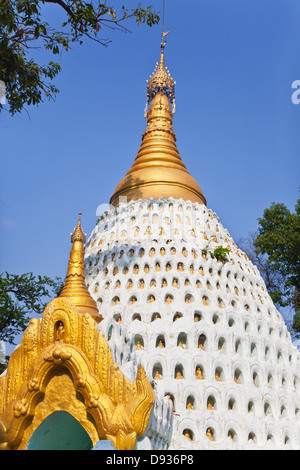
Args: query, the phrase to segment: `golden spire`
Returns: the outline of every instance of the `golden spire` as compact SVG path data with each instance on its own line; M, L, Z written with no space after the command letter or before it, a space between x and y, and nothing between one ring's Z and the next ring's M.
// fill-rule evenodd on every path
M78 222L71 236L72 249L71 249L67 273L63 290L60 295L60 297L66 297L73 301L76 306L79 313L88 313L98 322L102 320L102 316L99 314L96 302L94 300L90 294L85 283L84 266L84 244L86 240L86 236L82 230L81 223L81 214L80 212Z
M175 115L175 83L165 65L164 56L164 48L166 44L165 40L165 36L169 34L170 31L162 34L161 49L160 59L156 66L155 70L147 83L147 101L145 111L145 117L147 117L147 112L148 104L150 104L155 95L159 92L165 93L169 100L172 107L172 111Z
M160 60L153 75L147 83L147 99L146 110L149 102L150 108L147 114L147 127L142 137L142 141L139 151L131 168L117 186L110 200L111 205L118 206L120 202L120 198L126 201L142 199L156 198L171 198L188 200L206 205L206 200L199 185L189 173L182 161L176 145L176 137L174 133L172 123L173 117L170 105L175 113L175 101L174 82L165 66L164 57L165 36L169 33L163 33L162 36Z

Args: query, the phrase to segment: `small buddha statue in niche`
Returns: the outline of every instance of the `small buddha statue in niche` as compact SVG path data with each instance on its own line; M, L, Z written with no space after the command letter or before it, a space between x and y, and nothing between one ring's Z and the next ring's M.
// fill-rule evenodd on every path
M183 272L184 271L183 267L183 263L178 263L178 265L177 270Z
M162 283L162 287L166 287L167 286L167 282L166 279L163 279Z
M155 380L160 380L161 378L161 377L159 373L157 369L154 377Z
M163 348L165 348L165 346L164 342L160 339L158 345L158 347Z
M143 349L143 346L141 344L139 340L138 340L136 345L136 349L139 350Z
M218 371L216 369L215 376L215 380L217 381L221 381L220 375Z
M174 278L173 281L172 285L174 286L172 287L178 288L178 284L177 279Z
M160 271L160 265L157 261L155 268L155 269L157 272Z
M174 378L178 379L182 379L183 377L183 376L180 370L178 370L176 374L176 377Z
M185 349L185 345L183 344L181 340L178 342L178 346L179 346L183 349Z
M141 280L139 285L139 289L144 289L144 280Z
M207 428L206 435L211 441L214 441L213 435L211 429L209 428Z
M210 410L214 410L214 408L210 400L208 400L207 405L207 409Z
M189 400L186 407L188 409L193 409L193 406L191 401Z
M187 429L184 431L184 435L188 440L192 441L192 439L190 431Z
M148 302L151 303L155 301L155 297L152 295L150 295Z
M156 282L153 278L150 284L151 287L156 287Z
M196 370L196 379L204 380L202 379L204 379L201 368L199 365Z
M166 252L165 253L165 249L163 246L160 251L161 255L164 256Z
M131 289L133 284L131 280L129 280L128 283L127 288L128 290Z
M63 341L64 339L65 332L64 325L62 321L59 321L56 326L56 330L55 335L56 341Z
M139 270L138 265L135 265L134 268L134 274L138 274Z
M171 296L169 294L166 298L166 303L168 304L172 303L173 300Z

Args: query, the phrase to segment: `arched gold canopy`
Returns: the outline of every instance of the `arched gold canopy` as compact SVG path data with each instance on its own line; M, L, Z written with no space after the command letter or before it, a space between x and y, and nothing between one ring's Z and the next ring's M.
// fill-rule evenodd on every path
M156 198L171 198L188 200L206 205L206 200L196 180L191 176L181 158L176 145L176 137L173 130L172 121L173 117L170 104L175 108L174 87L174 82L165 68L163 50L164 43L162 43L161 57L155 73L148 82L147 93L150 108L147 114L147 127L142 137L142 141L139 151L131 168L117 186L111 198L110 203L115 206L119 206L120 198L126 201L142 199Z

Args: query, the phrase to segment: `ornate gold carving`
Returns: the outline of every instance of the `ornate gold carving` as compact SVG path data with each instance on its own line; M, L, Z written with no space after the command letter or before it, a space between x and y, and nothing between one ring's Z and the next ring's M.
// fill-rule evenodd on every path
M108 345L89 313L79 313L71 299L60 297L49 303L41 319L33 319L25 331L21 344L11 356L6 374L0 378L0 449L25 449L32 434L46 417L58 410L69 412L79 421L89 434L93 443L101 439L111 439L117 449L124 450L135 448L136 437L142 436L145 431L155 398L153 390L142 367L138 369L136 380L132 383L127 380L113 361ZM63 323L64 331L63 340L57 337L57 324ZM92 416L92 421L87 416Z
M172 112L175 113L175 83L165 65L164 56L164 51L165 43L162 37L161 47L161 51L159 63L156 64L156 68L151 77L147 83L147 103L145 109L145 118L147 111L147 106L158 92L164 92L172 105Z

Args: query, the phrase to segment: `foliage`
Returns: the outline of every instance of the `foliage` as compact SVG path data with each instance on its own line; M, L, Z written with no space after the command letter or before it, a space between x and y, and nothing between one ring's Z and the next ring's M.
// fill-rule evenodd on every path
M258 231L254 233L250 233L248 237L240 239L237 244L241 250L245 252L252 263L257 266L264 281L269 294L277 307L284 306L279 304L279 297L278 293L282 291L285 281L285 277L277 270L273 269L268 261L268 256L257 251L254 245L256 239L258 235Z
M227 255L229 254L229 250L228 248L224 248L221 246L219 246L215 248L213 252L208 250L208 248L204 248L202 251L204 255L207 255L208 252L212 258L216 258L219 261L223 263L224 263L229 260L227 260Z
M16 336L21 332L25 330L28 325L30 319L30 315L34 313L41 314L49 301L49 297L57 297L61 291L62 287L62 283L60 278L52 279L46 276L34 276L33 273L27 273L20 275L10 274L6 272L0 275L0 341L4 341L13 344Z
M259 223L259 227L258 234L255 240L254 245L258 254L266 254L268 257L268 263L272 270L278 272L284 279L284 287L276 292L278 303L282 306L292 305L296 313L300 311L300 300L299 296L300 284L300 198L296 204L294 213L290 212L288 208L283 204L278 204L272 203L271 207L264 210L263 217L258 219Z
M150 6L144 8L139 5L135 8L128 9L123 6L117 12L113 7L99 1L69 0L1 0L0 7L0 79L4 82L6 89L6 97L11 115L22 111L25 105L35 105L42 102L44 98L54 99L59 90L51 82L57 75L61 69L59 64L51 61L46 65L42 65L34 61L30 55L33 49L43 48L54 54L69 50L72 43L82 44L85 37L93 40L106 47L110 41L98 38L104 28L115 30L129 31L123 23L132 18L139 24L145 23L149 26L159 23L159 17ZM65 20L58 29L46 21L50 3L62 12ZM0 103L0 111L5 107Z
M221 246L219 246L214 249L213 253L210 253L213 259L214 258L215 258L223 263L225 263L227 260L227 255L229 254L229 250L228 248L224 248Z
M238 245L245 251L250 259L258 268L265 282L269 293L274 303L279 307L284 307L291 306L295 312L292 327L296 333L300 334L300 298L299 294L300 288L300 199L296 202L294 214L283 203L272 203L270 207L264 210L263 217L258 219L259 225L257 233L250 235L250 239L241 240Z

